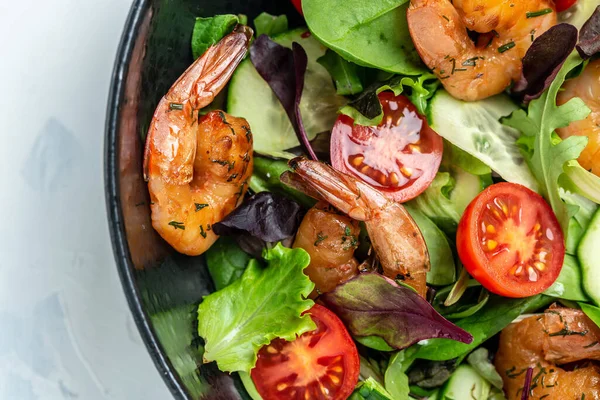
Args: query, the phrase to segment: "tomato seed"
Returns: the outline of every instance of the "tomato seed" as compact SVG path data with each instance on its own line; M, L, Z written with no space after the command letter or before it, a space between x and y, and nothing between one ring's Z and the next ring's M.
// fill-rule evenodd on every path
M407 167L401 167L400 170L402 174L408 178L412 177L413 171L411 168Z
M491 225L487 225L486 231L488 231L486 232L492 234L496 233L496 230L494 226L490 224Z
M534 262L534 265L537 270L541 272L545 270L546 268L546 264L542 262Z
M498 244L496 241L492 240L488 240L487 242L487 246L488 250L492 251L495 250Z
M389 176L390 181L393 186L398 186L399 182L399 178L397 174L394 172L392 172Z
M411 144L409 145L408 146L409 150L414 153L421 153L421 147L415 144Z
M527 269L528 273L528 277L530 281L536 282L538 279L538 275L533 267L529 266Z
M289 385L285 383L281 383L279 384L278 384L276 388L277 388L278 391L282 391L286 389Z

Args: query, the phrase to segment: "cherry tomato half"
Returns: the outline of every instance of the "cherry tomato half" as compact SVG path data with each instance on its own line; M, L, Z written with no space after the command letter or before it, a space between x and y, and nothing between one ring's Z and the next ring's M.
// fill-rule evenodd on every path
M301 4L301 0L292 0L292 2L294 6L301 15L303 15L302 7Z
M561 12L566 10L573 6L577 1L578 0L555 0L556 10L557 12Z
M334 125L331 140L331 159L333 167L348 174L356 176L380 190L393 200L403 202L410 200L422 193L430 184L439 169L443 151L443 139L429 127L426 120L418 114L414 105L405 96L396 96L391 92L382 92L378 96L383 108L384 114L382 123L378 127L357 126L349 116L341 115Z
M541 293L553 284L560 272L563 264L565 252L564 237L558 221L551 208L540 195L521 185L510 183L499 183L489 187L476 197L467 208L459 224L457 235L457 247L459 256L467 271L487 289L492 292L507 297L526 297Z
M251 372L251 376L259 393L264 400L286 400L290 399L323 400L346 400L353 391L359 377L360 362L356 346L340 319L332 312L325 307L315 304L308 312L317 326L316 330L304 334L291 342L280 339L276 339L259 351L256 366Z

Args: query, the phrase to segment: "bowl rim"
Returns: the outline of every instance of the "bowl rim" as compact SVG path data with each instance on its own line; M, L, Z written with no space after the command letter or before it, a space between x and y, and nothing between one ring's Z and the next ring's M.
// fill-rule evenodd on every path
M119 122L122 116L122 107L125 94L125 86L134 46L139 34L141 25L144 17L151 7L151 0L134 0L130 9L119 44L113 69L107 105L105 125L104 156L104 189L109 229L114 257L124 293L130 310L141 337L155 365L173 396L178 400L188 400L189 397L185 388L167 357L153 329L148 315L144 310L138 288L135 280L134 267L129 250L121 206L121 202L119 182L119 163L118 148Z

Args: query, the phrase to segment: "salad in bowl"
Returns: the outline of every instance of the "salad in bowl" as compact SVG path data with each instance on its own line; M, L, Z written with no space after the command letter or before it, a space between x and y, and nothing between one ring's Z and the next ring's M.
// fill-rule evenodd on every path
M147 184L153 229L178 253L205 260L215 290L198 302L192 333L199 359L225 373L240 375L245 397L267 400L302 399L457 399L600 399L600 210L600 3L592 0L301 0L293 1L306 26L290 29L287 16L263 13L251 22L245 15L226 14L198 16L190 40L195 60L162 97L144 134L143 174Z

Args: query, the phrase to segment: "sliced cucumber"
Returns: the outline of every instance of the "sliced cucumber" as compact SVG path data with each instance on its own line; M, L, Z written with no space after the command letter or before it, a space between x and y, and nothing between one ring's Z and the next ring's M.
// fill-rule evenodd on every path
M464 364L459 366L442 389L440 398L446 400L463 400L467 399L480 400L487 400L490 393L491 387L490 383L477 373L475 369L468 365Z
M575 26L580 29L583 25L591 16L597 7L600 6L600 0L578 0L576 4L566 11L559 14L559 18L560 22L565 22Z
M600 306L600 257L598 257L598 252L600 248L600 209L595 214L588 227L578 247L578 256L582 267L583 279L583 286L588 296L592 299L595 304Z
M516 142L520 135L518 131L499 122L501 118L509 115L518 108L506 95L500 95L474 102L464 102L456 99L443 90L438 90L430 105L430 115L433 129L441 136L456 146L480 160L501 176L507 181L521 184L533 190L537 190L538 184L526 163Z
M300 145L285 110L268 85L257 72L249 59L241 63L232 78L229 88L227 109L230 114L247 119L254 135L254 150L262 154L280 157L290 157L285 151ZM317 63L317 59L326 53L326 49L304 29L296 29L273 37L273 40L285 47L291 48L293 42L300 43L308 55L308 63L303 94L300 107L304 125L310 140L319 133L331 130L337 116L337 111L346 101L343 97L338 95L330 75L324 67Z
M478 194L485 189L487 183L486 178L490 174L480 176L474 175L463 170L463 169L455 166L452 170L452 175L455 180L455 187L450 195L450 199L455 205L461 217L467 207Z

